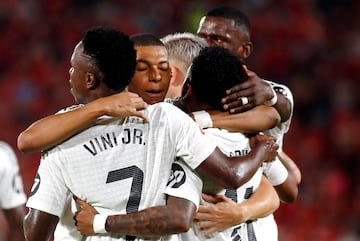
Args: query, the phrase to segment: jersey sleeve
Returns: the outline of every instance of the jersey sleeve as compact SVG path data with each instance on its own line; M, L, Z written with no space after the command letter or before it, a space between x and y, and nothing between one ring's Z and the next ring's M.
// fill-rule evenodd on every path
M262 165L263 172L264 174L268 179L270 183L274 186L280 185L281 184L287 179L288 173L287 169L285 167L277 157L273 162L264 162Z
M39 167L31 191L30 195L27 202L27 207L36 209L56 216L61 217L65 209L67 202L68 197L70 193L65 184L62 173L61 162L61 153L57 152L57 148L55 148L43 153L41 159Z
M200 165L215 149L216 145L204 134L199 126L186 114L176 107L168 104L166 104L170 106L171 112L168 116L168 120L173 132L176 137L176 156L181 157L184 162L192 168L194 169Z
M0 200L0 208L5 209L11 209L25 204L26 200L26 196L23 190L23 184L22 179L19 173L19 168L16 156L12 148L7 144L3 142L0 142L0 193L1 191Z
M166 187L165 192L168 195L177 197L185 199L193 202L198 209L199 205L201 196L202 185L202 181L195 171L188 167L182 160L178 159L173 163L170 177Z
M286 133L289 129L293 113L294 107L294 99L292 93L288 87L284 85L269 81L269 82L274 90L276 90L274 91L280 93L287 99L288 99L291 105L291 111L289 119L286 121L281 123L281 128L283 133Z

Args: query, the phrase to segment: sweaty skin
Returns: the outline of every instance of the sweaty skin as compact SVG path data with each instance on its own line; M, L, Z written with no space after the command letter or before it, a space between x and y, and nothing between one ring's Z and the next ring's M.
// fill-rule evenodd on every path
M253 45L251 41L250 31L243 25L237 25L234 19L212 16L204 16L201 20L198 27L197 34L206 40L210 46L213 45L221 46L230 50L235 55L243 61L249 57L252 51ZM222 99L223 108L231 113L243 112L262 104L274 97L274 93L269 83L262 79L255 73L249 70L245 67L248 76L248 80L227 90L227 96ZM296 201L298 192L297 182L301 177L301 173L295 162L291 158L287 158L287 163L284 163L284 159L280 157L281 160L289 172L289 176L284 184L277 186L276 189L282 201L288 203ZM290 102L282 93L276 92L277 98L277 102L273 107L279 112L281 123L287 121L291 116L292 107ZM226 124L234 127L238 126L238 131L243 131L244 127L239 128L240 123L234 119L232 124L228 122ZM240 98L246 96L248 99L248 104L243 105Z

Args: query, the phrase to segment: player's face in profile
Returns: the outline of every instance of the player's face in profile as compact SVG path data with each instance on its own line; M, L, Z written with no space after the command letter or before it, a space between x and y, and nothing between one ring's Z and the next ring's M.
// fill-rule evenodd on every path
M248 37L244 32L235 25L235 21L231 19L224 18L218 17L206 16L201 19L197 32L198 35L206 40L210 46L214 46L214 45L223 47L231 51L234 55L239 57L240 59L244 59L243 50L244 52L243 46L249 42Z
M163 101L166 95L169 86L170 80L170 75L171 71L170 69L167 51L164 46L135 46L137 53L137 63L135 73L129 85L128 86L128 90L136 93L143 98L144 101L150 104L158 103Z
M86 87L87 74L91 68L90 57L83 54L83 46L81 41L75 48L70 61L71 66L69 70L70 80L69 78L70 87L71 87L70 91L74 98L76 102L84 104L88 102L88 98L87 97L88 93L88 89Z

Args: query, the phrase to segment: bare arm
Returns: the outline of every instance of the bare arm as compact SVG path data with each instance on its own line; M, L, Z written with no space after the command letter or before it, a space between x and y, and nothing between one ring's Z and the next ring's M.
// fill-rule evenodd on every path
M249 77L246 81L240 84L235 86L227 91L228 96L224 97L222 101L224 104L224 109L229 111L231 113L238 113L246 111L256 106L261 105L270 100L274 97L274 93L270 84L266 81L262 79L253 72L245 68ZM291 104L289 100L280 92L275 92L277 96L277 102L273 107L277 110L281 118L281 123L289 119L291 115ZM248 97L248 103L244 105L240 98L243 97Z
M23 205L10 209L4 209L3 211L9 227L9 240L24 241L25 241L24 233L23 228L23 222L25 214L25 209Z
M233 226L246 222L246 221L264 217L276 211L280 204L279 198L273 187L265 177L262 178L259 188L253 193L249 199L241 203L237 203L222 195L212 195L202 194L205 201L216 204L214 205L200 205L195 221L203 234L208 235L213 234L211 233L222 231Z
M27 241L47 241L51 238L59 219L57 216L51 215L44 212L39 211L39 210L34 209L30 209L28 213L25 217L23 225L24 225L24 233Z
M286 203L290 203L294 202L297 198L298 192L298 184L299 184L296 179L296 174L297 176L296 169L294 173L294 168L290 165L293 164L296 166L294 162L293 161L289 162L288 160L284 158L284 155L278 155L278 156L280 160L287 170L288 171L288 175L285 181L279 185L275 186L274 187L279 196L281 200L282 201ZM297 169L299 172L300 173L300 169Z
M183 232L185 232L189 229L196 212L196 206L190 201L180 198L169 196L166 205L147 208L141 211L128 214L118 215L112 215L107 217L105 227L107 232L125 235L155 237L172 234ZM85 202L77 198L77 203L81 205L84 208L76 214L75 218L78 230L84 235L94 235L93 224L94 216L97 212L95 209Z
M278 146L274 137L263 135L257 135L254 137L250 138L251 150L246 156L228 157L217 148L215 150L209 157L196 168L199 173L213 180L224 188L235 189L237 188L246 182L252 177L263 161L269 161L274 160L277 153Z
M243 214L247 221L265 217L273 213L279 208L280 204L280 200L274 188L268 180L263 176L259 187L246 202L239 204L242 208L238 214Z
M292 172L295 178L296 183L299 185L301 182L302 176L301 172L299 168L296 164L293 159L288 156L285 152L281 151L278 155L278 157L283 164L286 162L287 163L286 167L289 168L288 171Z
M129 92L124 92L118 94L98 99L80 108L64 113L49 116L35 122L25 130L18 136L17 145L19 150L26 153L47 149L63 141L90 126L98 117L103 115L116 116L120 117L133 115L146 119L146 118L142 113L137 111L146 107L146 103L136 94Z
M280 123L280 117L277 111L273 107L269 107L261 105L245 112L230 115L226 112L215 111L211 111L210 113L213 125L213 127L218 128L223 128L232 131L236 131L244 133L256 133L260 131L264 131L270 129L274 127Z

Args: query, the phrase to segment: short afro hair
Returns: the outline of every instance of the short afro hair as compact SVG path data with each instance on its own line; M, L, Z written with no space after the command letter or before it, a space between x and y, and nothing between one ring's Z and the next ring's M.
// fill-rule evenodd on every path
M130 39L129 36L122 32L111 28L101 27L96 27L86 32L84 38L81 40L84 47L84 53L90 56L103 76L102 80L107 87L114 90L121 91L129 84L134 74L136 66L136 52L134 48L133 43Z
M207 12L205 16L217 17L229 19L234 20L236 25L239 27L244 26L250 37L250 29L251 29L249 17L241 11L239 9L227 6L222 6L213 9Z
M219 110L223 110L221 100L225 95L227 90L235 85L239 84L246 80L248 77L244 69L240 60L227 49L217 46L211 46L201 50L198 56L194 60L190 70L190 84L192 88L192 92L197 98L199 100L210 105Z

